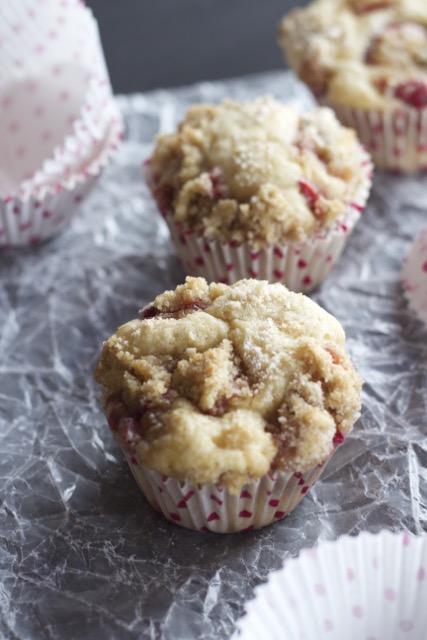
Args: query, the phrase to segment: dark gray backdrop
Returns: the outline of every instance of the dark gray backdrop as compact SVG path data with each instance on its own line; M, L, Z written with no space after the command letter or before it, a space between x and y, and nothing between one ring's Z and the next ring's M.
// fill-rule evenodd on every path
M115 93L125 93L148 90L153 88L176 86L204 80L217 79L284 67L283 56L276 42L276 30L280 17L294 6L307 4L301 0L207 0L88 0L87 5L91 7L99 23L105 53Z

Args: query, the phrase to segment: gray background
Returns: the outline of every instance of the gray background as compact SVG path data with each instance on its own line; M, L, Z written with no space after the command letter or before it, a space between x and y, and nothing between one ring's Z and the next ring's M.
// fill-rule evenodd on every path
M205 80L219 79L273 69L282 69L284 65L282 53L276 42L277 25L281 17L294 6L307 4L303 1L291 0L88 0L87 4L93 11L99 23L104 49L115 93L131 93L155 88L177 86Z

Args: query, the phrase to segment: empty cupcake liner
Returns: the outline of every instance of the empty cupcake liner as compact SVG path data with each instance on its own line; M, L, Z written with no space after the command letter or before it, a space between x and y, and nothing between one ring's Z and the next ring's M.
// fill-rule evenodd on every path
M247 244L239 244L233 241L226 243L204 236L176 221L172 213L159 202L159 208L169 228L176 251L184 268L189 275L205 277L209 281L216 281L231 284L243 278L253 278L283 283L290 289L297 292L309 292L321 284L325 279L340 256L352 231L360 218L370 192L372 165L368 155L362 154L362 169L368 177L355 195L354 200L345 213L332 222L330 226L320 230L302 242L268 246L264 248L256 249ZM149 161L144 168L145 178L155 198L159 196L150 171Z
M236 640L346 640L421 640L427 636L427 536L417 537L405 532L396 534L382 530L379 534L363 533L357 537L343 536L336 541L321 543L317 548L304 550L298 558L287 561L282 569L270 575L268 582L256 588L255 598L246 605L246 614L237 624Z
M0 145L2 149L0 168L0 247L24 245L48 238L56 233L67 223L109 159L122 133L121 119L112 95L96 22L83 3L76 0L42 0L35 4L33 0L18 0L13 3L3 3L0 8Z
M131 470L138 485L153 508L161 512L166 519L188 529L221 533L230 533L261 528L285 517L297 506L321 474L326 462L304 473L286 473L277 471L269 473L260 479L243 485L238 495L231 494L227 488L218 483L196 484L181 481L148 468L138 463L137 458L122 447Z
M345 107L322 99L322 104L333 109L341 123L355 129L362 143L371 155L376 167L380 169L386 169L399 172L414 172L427 169L427 109L419 110L402 106L399 110L385 112Z
M413 244L407 257L405 258L402 272L403 286L405 296L408 301L410 307L417 315L422 322L427 326L427 229L424 229Z
M60 232L69 222L79 207L115 151L123 135L122 119L118 115L112 120L105 138L97 149L96 154L89 163L81 167L79 172L68 175L66 179L44 188L26 198L18 196L9 196L0 200L0 249L33 244L49 238Z
M0 195L6 196L18 193L22 197L43 184L54 171L58 177L78 167L92 155L95 147L102 141L111 120L111 110L109 106L112 101L106 94L104 86L97 79L89 77L86 69L73 63L61 68L60 76L54 75L51 70L0 89L0 146L2 150L0 181Z
M82 132L67 137L63 145L54 149L53 157L44 161L41 169L35 172L31 178L20 185L19 192L20 197L23 198L27 195L53 188L59 183L66 187L70 178L82 172L97 156L102 148L110 130L112 123L122 121L115 100L107 98L102 100L99 104L87 105L91 111L98 113L98 105L100 115L97 119L96 132L91 131L89 119L84 119L82 115L77 122Z
M0 7L0 86L9 83L12 78L36 73L40 69L71 62L80 64L99 77L109 79L102 51L97 24L90 10L77 0L43 0L36 3L32 0L15 0L11 3L2 3Z

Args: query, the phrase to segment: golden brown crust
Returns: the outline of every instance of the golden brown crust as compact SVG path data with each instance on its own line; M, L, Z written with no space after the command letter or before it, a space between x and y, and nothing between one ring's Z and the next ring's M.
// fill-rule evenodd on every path
M316 96L344 106L383 110L398 108L404 104L416 108L427 105L427 5L425 0L315 0L306 8L292 11L282 20L279 30L279 42L283 48L288 62L296 73L312 90ZM425 86L420 99L420 86ZM409 82L410 90L402 90ZM413 87L414 82L416 93L415 98Z
M260 478L270 470L305 471L322 462L331 452L337 435L348 433L359 413L361 381L344 349L345 335L338 322L304 295L290 292L282 285L253 280L243 280L231 286L211 284L200 278L187 278L186 284L159 296L142 313L142 318L123 325L105 344L94 377L105 389L106 411L111 427L142 464L168 475L197 483L222 481L233 491L252 478Z
M149 182L160 208L164 213L172 211L176 221L209 237L225 242L248 243L256 249L267 245L302 241L343 214L357 198L361 188L367 189L366 155L352 131L341 126L329 109L318 109L302 114L268 97L249 103L225 102L217 106L197 105L190 108L176 133L158 137L148 170Z

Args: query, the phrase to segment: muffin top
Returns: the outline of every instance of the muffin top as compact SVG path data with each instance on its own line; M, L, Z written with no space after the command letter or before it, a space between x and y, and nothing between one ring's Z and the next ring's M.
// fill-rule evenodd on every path
M152 157L147 166L147 179L161 211L166 215L172 214L177 222L206 236L224 242L248 243L256 249L269 245L302 241L319 229L327 226L350 207L360 209L364 203L369 185L369 160L352 130L343 127L329 109L317 109L301 114L268 96L249 103L226 101L217 106L201 104L190 107L176 133L158 136Z
M345 106L381 110L390 110L404 106L420 109L427 106L427 0L316 0L305 9L292 10L283 20L279 29L279 41L285 50L288 61L299 77L311 88L315 95Z
M353 426L360 409L361 380L345 351L345 334L337 320L304 295L288 291L283 285L245 279L232 285L208 284L204 279L188 277L185 284L159 296L141 311L140 318L123 325L105 342L94 376L104 389L104 404L110 425L120 441L139 462L162 473L195 483L222 482L234 493L245 483L275 469L302 472L322 463Z

